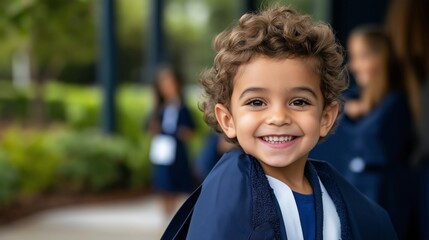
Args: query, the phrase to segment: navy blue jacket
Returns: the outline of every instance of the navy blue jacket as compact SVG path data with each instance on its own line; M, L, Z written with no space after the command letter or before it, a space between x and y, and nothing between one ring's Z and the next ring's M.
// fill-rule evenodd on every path
M283 221L278 203L263 171L256 159L249 155L244 153L241 148L225 154L205 180L201 187L195 192L174 217L162 239L203 239L208 240L213 239L287 239ZM340 218L342 239L363 239L368 240L397 239L388 215L383 209L365 197L351 185L347 182L328 163L317 161L309 161L306 166L305 173L311 184L316 197L319 189L317 177L319 177L333 200ZM322 239L323 229L323 209L320 198L315 198L316 210L316 239Z

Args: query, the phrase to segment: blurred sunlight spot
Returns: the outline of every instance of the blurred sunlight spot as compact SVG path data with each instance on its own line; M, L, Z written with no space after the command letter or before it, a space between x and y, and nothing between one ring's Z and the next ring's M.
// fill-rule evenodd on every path
M209 16L209 10L206 4L202 2L198 1L193 1L191 2L187 2L186 6L185 4L186 13L189 18L191 23L195 23L194 24L199 26L203 26L207 23Z

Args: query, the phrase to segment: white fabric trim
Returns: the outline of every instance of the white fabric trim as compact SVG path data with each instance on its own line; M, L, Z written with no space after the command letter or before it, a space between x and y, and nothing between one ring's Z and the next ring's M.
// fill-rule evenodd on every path
M279 204L281 211L287 235L287 239L304 240L303 235L299 214L298 210L293 193L289 186L285 184L277 179L270 176L267 176L270 185L273 190Z
M298 210L293 193L289 186L277 179L270 176L266 175L269 183L274 192L280 207L288 239L303 240L303 234ZM322 193L322 200L324 216L323 217L323 239L341 239L341 226L339 217L336 208L325 187L319 179Z
M335 205L333 201L329 195L326 189L322 183L319 177L319 182L321 187L322 197L323 210L324 214L323 219L323 239L341 239L341 225L340 221Z

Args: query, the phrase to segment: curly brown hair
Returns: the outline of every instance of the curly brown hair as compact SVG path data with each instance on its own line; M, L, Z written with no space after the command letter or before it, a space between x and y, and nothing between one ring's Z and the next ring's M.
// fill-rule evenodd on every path
M217 121L214 110L216 104L220 103L229 108L233 88L234 78L240 66L247 63L256 56L265 56L278 59L293 58L311 58L316 60L316 71L321 79L321 89L324 99L324 107L336 102L340 105L339 112L341 114L343 102L340 97L342 91L346 89L348 85L347 73L343 64L343 49L336 40L333 32L329 25L319 22L313 22L310 16L299 14L289 7L277 5L257 13L248 13L243 15L233 27L220 33L214 40L214 47L217 53L213 67L203 73L200 82L205 92L204 100L198 105L203 112L206 123L221 134L222 130ZM237 139L228 139L231 141L237 143Z

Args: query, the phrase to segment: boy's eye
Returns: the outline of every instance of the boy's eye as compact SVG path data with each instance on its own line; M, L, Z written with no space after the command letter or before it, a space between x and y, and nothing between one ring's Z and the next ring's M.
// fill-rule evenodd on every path
M293 100L290 105L293 106L297 106L301 107L306 106L311 104L306 100L304 99L295 99L297 100Z
M262 100L258 99L255 99L248 101L246 105L255 106L264 106L266 105Z

